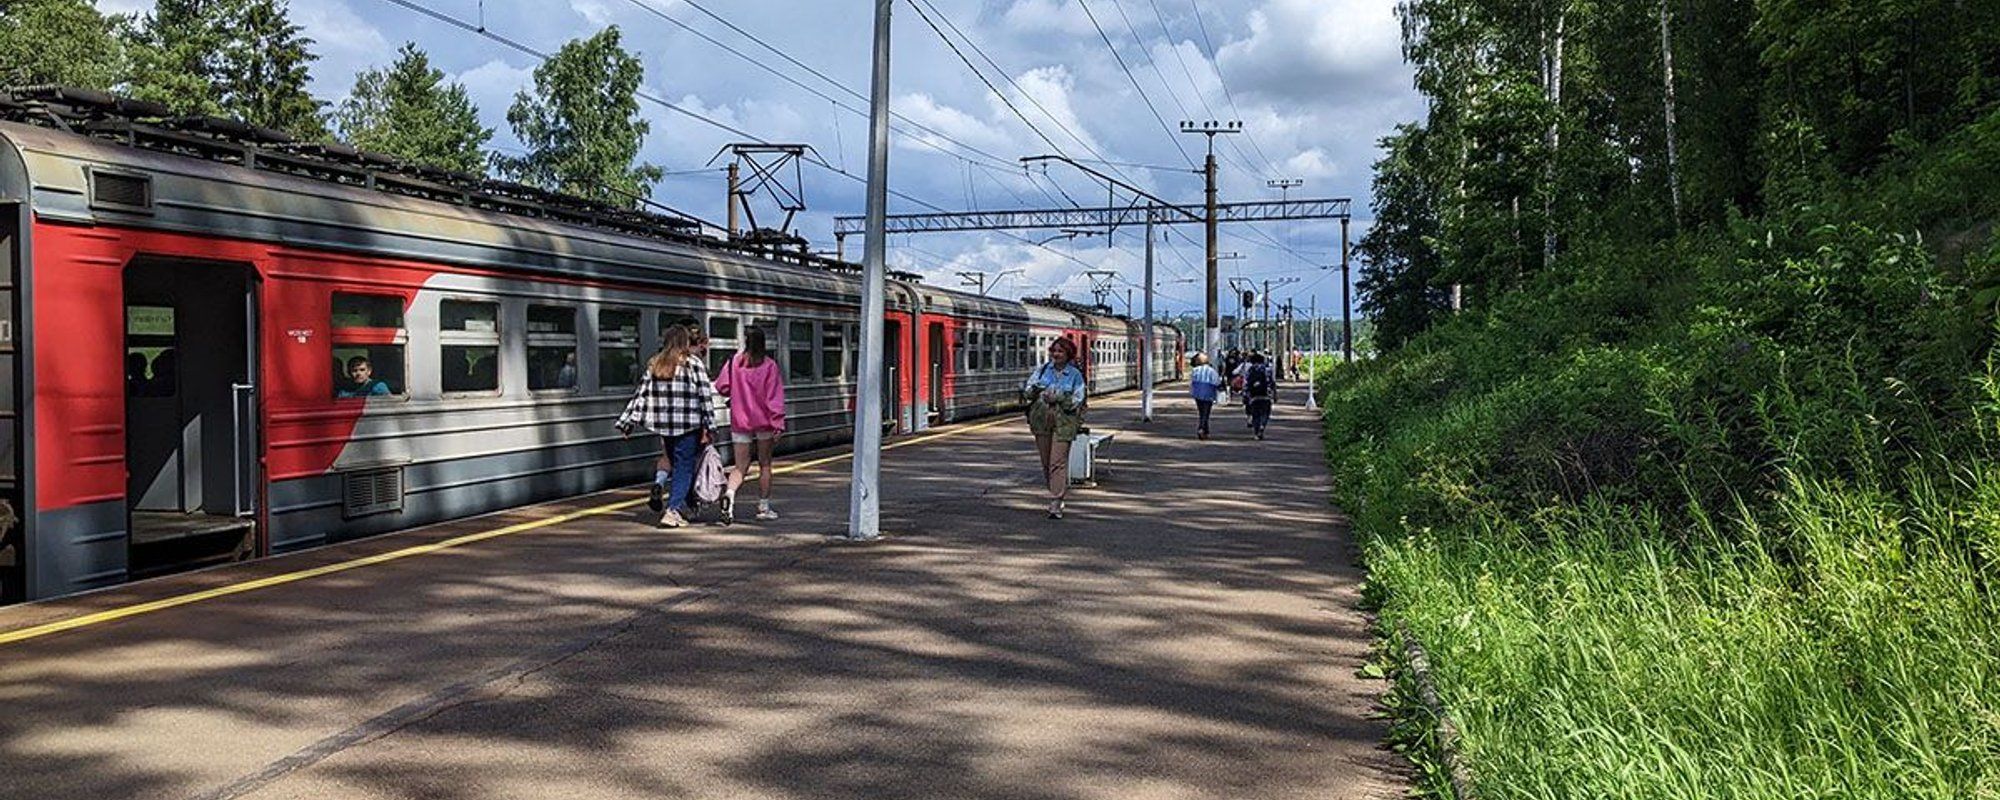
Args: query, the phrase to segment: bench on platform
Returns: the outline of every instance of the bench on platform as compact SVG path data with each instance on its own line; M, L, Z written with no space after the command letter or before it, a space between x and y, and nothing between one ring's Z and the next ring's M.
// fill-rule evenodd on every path
M1096 433L1086 429L1081 431L1073 442L1068 457L1069 480L1072 485L1095 486L1097 482L1097 462L1100 450L1115 441L1116 433Z

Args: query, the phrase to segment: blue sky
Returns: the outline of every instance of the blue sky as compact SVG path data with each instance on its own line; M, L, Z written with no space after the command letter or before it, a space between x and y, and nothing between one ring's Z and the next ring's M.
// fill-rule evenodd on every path
M895 7L892 108L940 136L897 121L891 160L893 188L946 209L998 209L1103 203L1103 188L1061 166L1030 174L1008 163L1052 150L1044 134L1070 156L1122 162L1117 171L1165 198L1199 204L1202 139L1169 131L1183 119L1241 119L1248 133L1218 144L1223 201L1277 197L1265 181L1283 176L1305 181L1291 197L1353 197L1356 240L1366 225L1369 173L1379 137L1423 112L1400 54L1393 0L929 0L998 66L965 52L1035 127L1031 128L953 54L906 2ZM430 8L545 51L614 23L645 63L647 92L773 142L809 143L832 165L861 176L866 164L866 119L828 100L865 112L868 86L873 3L868 0L698 0L701 6L833 80L831 85L677 0L415 0ZM504 119L514 93L531 82L533 58L384 0L291 0L292 15L316 41L315 92L332 102L347 94L357 71L387 62L402 42L413 41L472 94L500 149L518 148ZM998 284L996 295L1050 294L1088 300L1087 268L1117 270L1121 288L1140 285L1143 240L1138 230L1113 235L1040 243L1049 232L891 236L890 264L956 286L958 270L1027 270ZM1223 277L1297 281L1272 295L1338 309L1338 276L1318 267L1338 262L1338 227L1331 222L1224 227L1221 249L1245 257L1221 263ZM642 105L653 127L643 157L674 173L656 188L655 200L711 220L723 218L723 178L704 169L720 147L741 138L654 104ZM1170 313L1201 308L1199 226L1181 226L1169 235L1156 260L1160 310ZM809 208L794 225L817 248L832 249L832 216L861 213L863 185L826 169L808 166L803 177ZM809 92L660 18L679 20L812 88ZM151 0L98 0L105 11L145 12ZM927 211L912 201L891 198L891 212ZM859 237L848 240L850 257L859 259Z

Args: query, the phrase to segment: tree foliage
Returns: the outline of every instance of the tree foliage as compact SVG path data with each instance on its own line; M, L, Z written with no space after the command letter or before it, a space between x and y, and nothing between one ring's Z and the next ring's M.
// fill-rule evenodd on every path
M338 108L333 116L342 139L360 148L397 156L442 169L470 173L481 173L487 161L482 149L494 132L479 125L478 113L462 84L446 83L444 72L431 66L427 54L409 42L400 49L394 63L387 68L361 71L350 95Z
M623 206L633 206L664 174L660 167L639 161L640 147L651 125L638 115L637 93L644 73L639 59L622 47L619 29L612 26L589 38L568 42L557 54L534 71L534 92L518 92L508 114L508 121L528 152L520 157L495 156L495 165L503 175L527 184Z
M126 70L126 51L116 32L121 18L98 13L91 0L9 0L0 3L0 85L26 85L52 83L107 91L122 80Z
M1435 237L1383 233L1368 249L1372 315L1432 311L1383 325L1385 334L1428 324L1440 310L1425 298L1458 284L1475 303L1487 303L1551 266L1543 238L1553 235L1555 260L1593 240L1661 241L1683 230L1717 229L1732 219L1810 200L1832 182L1855 179L1900 154L1914 153L1972 122L2000 101L2000 4L1957 0L1661 0L1621 3L1598 0L1402 0L1398 9L1416 87L1429 101L1427 117L1395 137L1378 173L1378 213L1418 208L1435 223ZM1675 125L1668 125L1664 47L1672 47ZM1683 198L1678 218L1671 197L1677 181ZM1425 147L1395 150L1421 133Z
M180 114L227 114L251 123L310 139L324 139L327 135L320 102L309 93L310 65L319 57L311 50L313 43L289 17L286 0L160 0L132 33L133 69L128 89L133 96L166 104Z

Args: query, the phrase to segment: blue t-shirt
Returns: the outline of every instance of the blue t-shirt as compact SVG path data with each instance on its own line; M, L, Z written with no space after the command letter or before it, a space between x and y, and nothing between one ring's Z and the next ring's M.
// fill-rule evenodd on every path
M355 384L350 382L344 385L337 391L336 396L342 398L350 398L370 396L385 396L392 393L384 381L374 380L364 386Z

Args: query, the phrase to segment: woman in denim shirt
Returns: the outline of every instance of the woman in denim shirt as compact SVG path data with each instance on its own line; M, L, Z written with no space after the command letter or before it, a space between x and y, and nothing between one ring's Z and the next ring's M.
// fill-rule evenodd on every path
M1076 346L1066 338L1057 338L1048 350L1049 360L1032 373L1023 387L1024 398L1029 402L1028 421L1035 439L1050 497L1048 516L1053 519L1062 519L1064 501L1069 483L1067 464L1071 445L1081 429L1086 390L1083 372L1075 366Z

